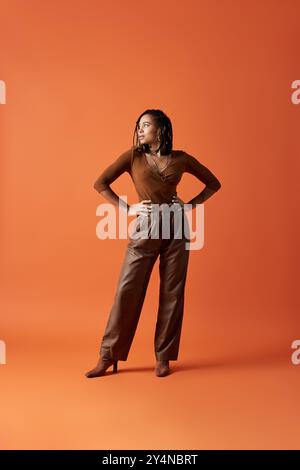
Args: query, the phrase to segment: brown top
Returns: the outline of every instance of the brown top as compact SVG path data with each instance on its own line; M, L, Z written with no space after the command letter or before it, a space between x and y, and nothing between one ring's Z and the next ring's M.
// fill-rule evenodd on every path
M120 155L117 159L104 170L95 182L94 187L99 193L104 190L109 189L109 185L117 179L122 173L127 172L130 174L140 201L149 199L154 203L167 203L171 202L173 196L177 196L176 188L184 172L191 173L212 190L217 191L221 186L220 182L209 169L199 162L196 158L181 150L172 150L167 167L160 171L156 166L154 162L150 164L145 154L132 147Z

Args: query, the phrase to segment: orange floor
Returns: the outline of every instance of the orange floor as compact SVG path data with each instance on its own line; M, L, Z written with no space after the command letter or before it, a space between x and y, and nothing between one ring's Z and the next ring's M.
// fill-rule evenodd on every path
M90 346L77 345L76 349L53 342L53 349L28 346L27 352L11 346L6 365L0 365L1 391L1 449L265 449L300 449L298 424L300 418L299 395L300 368L291 364L285 352L248 353L244 355L220 358L216 352L200 357L199 353L191 355L182 352L179 362L171 362L172 374L167 377L159 378L154 375L154 359L139 360L139 350L143 342L141 336L133 347L127 362L120 362L118 374L107 372L106 376L94 379L85 379L84 372L94 366L96 358Z

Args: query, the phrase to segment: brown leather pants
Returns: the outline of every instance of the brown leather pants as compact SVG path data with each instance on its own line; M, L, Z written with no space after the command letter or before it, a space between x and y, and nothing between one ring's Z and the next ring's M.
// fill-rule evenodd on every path
M186 243L189 239L189 230L185 213L180 211L181 229L179 229L178 218L174 219L175 214L171 210L169 220L163 216L160 209L155 223L149 215L137 217L135 230L130 236L119 277L118 284L114 300L100 348L100 353L103 358L126 361L135 334L151 273L156 259L160 256L159 272L160 276L160 284L159 303L154 342L155 355L157 360L177 360L182 326L184 306L184 294L189 255L189 251L186 247ZM143 234L150 235L154 231L159 238L145 238L133 239L132 235L144 230ZM162 236L162 225L166 228L169 224L170 236ZM180 238L174 236L177 230L183 230ZM142 224L146 223L148 218L148 228ZM186 228L184 232L183 222Z

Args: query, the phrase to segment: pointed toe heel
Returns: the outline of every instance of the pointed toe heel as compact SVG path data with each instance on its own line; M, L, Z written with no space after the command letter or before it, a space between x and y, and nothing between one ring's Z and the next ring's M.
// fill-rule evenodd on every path
M96 367L85 374L87 378L99 377L105 375L106 370L110 367L113 366L113 373L117 373L117 369L118 361L107 359L101 358L101 356Z
M163 377L169 375L170 371L169 365L169 361L167 360L162 360L160 361L158 360L156 365L155 372L158 377Z

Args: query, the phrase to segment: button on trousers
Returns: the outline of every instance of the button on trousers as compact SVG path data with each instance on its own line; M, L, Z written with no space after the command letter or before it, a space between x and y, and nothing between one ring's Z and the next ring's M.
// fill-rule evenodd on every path
M159 303L155 332L154 343L155 356L157 360L177 360L178 356L184 309L184 295L189 256L188 242L190 233L186 216L181 208L175 212L170 209L171 204L155 205L158 210L152 214L137 216L135 228L129 238L123 262L113 303L100 347L101 357L116 360L126 360L136 331L152 270L157 258L160 258L159 268L160 280ZM164 211L165 206L169 206L169 210Z

